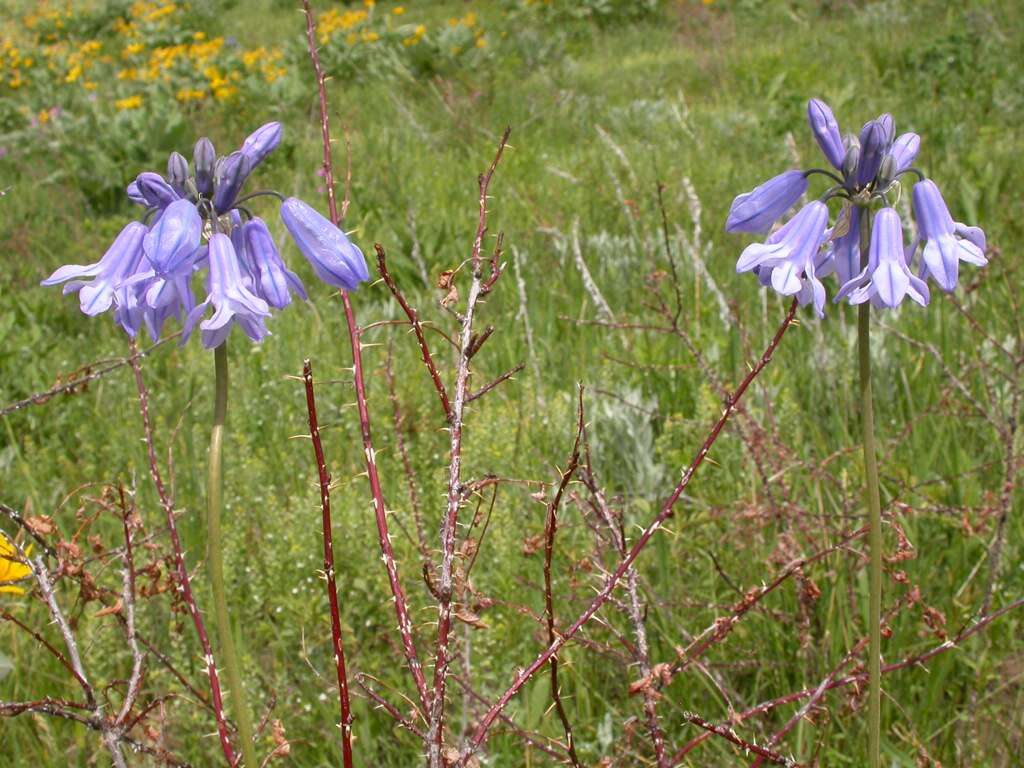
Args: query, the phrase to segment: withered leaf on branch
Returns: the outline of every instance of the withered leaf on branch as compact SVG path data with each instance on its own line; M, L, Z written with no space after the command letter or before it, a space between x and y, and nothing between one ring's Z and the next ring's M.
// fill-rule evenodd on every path
M52 517L45 515L39 515L37 516L30 516L24 518L25 525L34 533L39 536L46 536L52 534L56 531L56 526L53 521Z
M103 608L96 612L95 616L98 618L110 615L119 614L121 611L123 606L123 602L121 598L119 598L111 605Z
M478 615L466 609L461 609L453 612L453 615L459 620L477 629L485 629L489 627Z

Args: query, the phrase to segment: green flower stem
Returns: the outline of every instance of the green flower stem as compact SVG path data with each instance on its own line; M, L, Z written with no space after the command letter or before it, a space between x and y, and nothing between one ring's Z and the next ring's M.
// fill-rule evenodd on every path
M223 664L245 768L258 768L250 716L245 699L232 629L228 615L222 552L221 521L222 499L222 446L227 407L228 379L226 342L215 349L215 400L208 463L207 506L208 564L215 606L215 621L220 647L220 658Z
M880 735L881 707L880 686L882 553L881 509L875 440L870 348L870 301L859 305L858 324L858 347L861 409L865 476L865 491L870 520L869 545L870 554L869 575L869 753L869 768L880 768ZM865 209L861 217L860 247L862 267L867 264L870 236L870 217Z

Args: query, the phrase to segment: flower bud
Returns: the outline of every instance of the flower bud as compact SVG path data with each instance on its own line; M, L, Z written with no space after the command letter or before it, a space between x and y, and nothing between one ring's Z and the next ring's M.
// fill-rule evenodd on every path
M251 169L249 158L241 152L237 151L219 161L215 170L213 200L215 209L219 213L223 213L230 209L249 174Z
M352 244L341 230L309 206L296 198L287 198L281 206L280 215L293 240L310 263L318 277L327 284L349 291L356 289L360 282L368 280L369 275L365 259L359 248Z
M168 161L168 166L167 179L170 185L180 196L184 196L189 173L188 161L179 153L175 151L170 154Z
M202 195L207 197L213 192L213 172L216 159L216 154L214 146L210 139L203 137L198 140L194 148L195 181L198 192Z
M812 131L825 156L834 167L841 170L845 152L839 127L830 108L823 102L817 99L811 99L808 103L808 120Z
M147 205L146 199L142 194L139 188L137 181L133 181L126 187L126 193L131 202L144 206Z
M157 173L145 172L139 175L136 180L137 189L141 196L145 199L147 206L162 209L180 198L179 194Z
M889 188L893 181L895 176L895 161L891 153L885 156L879 168L876 178L876 186L878 190L883 191Z
M908 169L913 163L918 153L920 145L920 137L914 133L905 133L896 139L892 145L889 153L894 161L894 173L898 174Z
M886 128L883 123L876 121L870 121L863 127L860 138L861 149L856 171L856 180L858 187L865 187L872 182L877 173L888 146L886 139Z
M277 147L280 141L282 133L282 125L278 122L270 122L260 127L245 139L240 151L250 159L250 170L254 169L257 165Z
M757 233L766 232L774 222L799 200L806 190L808 183L805 174L798 170L791 170L778 175L760 185L750 192L737 196L732 204L726 225L727 232L746 232Z

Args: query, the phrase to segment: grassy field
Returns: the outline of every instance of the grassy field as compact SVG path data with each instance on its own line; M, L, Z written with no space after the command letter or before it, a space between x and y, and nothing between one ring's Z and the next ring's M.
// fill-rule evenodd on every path
M607 4L609 15L581 16L506 2L377 3L372 13L412 28L349 66L337 58L329 92L336 135L350 137L352 178L346 229L368 255L381 242L395 276L426 318L454 333L435 278L468 258L476 224L476 176L489 164L504 126L512 126L511 146L491 185L490 232L504 231L508 270L481 313L497 330L476 362L480 384L523 361L523 372L468 409L464 474L555 482L572 446L577 381L585 385L595 472L632 535L650 520L722 410L721 394L677 335L593 326L602 316L576 265L576 246L617 323L659 326L654 296L670 296L665 237L678 267L682 323L707 366L727 385L742 378L784 316L786 304L733 269L747 238L723 233L731 198L786 168L820 164L803 114L808 97L825 98L846 128L886 111L924 138L918 164L941 185L956 219L984 227L991 251L987 269L966 268L959 293L876 316L875 382L883 503L911 549L888 527L889 562L885 606L919 588L921 601L897 611L882 649L887 662L920 654L1024 593L1022 501L1019 489L1022 342L1018 243L1023 236L1021 125L1024 120L1024 18L1015 2L763 2ZM233 335L226 462L227 568L249 699L259 715L271 699L293 745L282 766L340 765L328 619L321 578L319 493L308 432L300 371L306 356L317 366L325 444L333 477L338 573L349 665L378 679L390 700L411 692L393 636L394 619L372 520L347 370L351 364L341 304L292 247L284 256L310 287L310 302L279 314L262 346ZM53 118L39 118L71 91L0 87L0 407L46 389L86 363L126 355L127 340L108 318L84 319L74 299L38 285L57 265L94 261L133 212L116 190L205 134L221 149L270 119L285 123L283 146L260 169L260 184L324 207L314 82L302 49L303 19L285 0L256 0L169 15L178 32L228 36L243 50L282 48L280 78L239 83L237 94L185 102L171 97L120 110L104 81ZM822 550L862 524L854 311L831 303L820 322L806 309L746 401L746 432L729 427L683 499L679 514L639 561L653 659L661 662L791 561ZM755 704L819 683L865 633L867 578L859 542L808 568L769 597L702 660L663 690L662 723L673 752L699 733L684 711L718 722ZM0 501L29 515L51 515L65 537L85 520L103 483L133 487L159 556L167 545L148 469L130 368L121 368L79 391L6 414L0 420ZM1015 611L926 665L884 676L883 764L895 766L1013 766L1024 760L1022 621ZM502 483L473 580L486 629L460 628L460 669L491 700L546 642L525 609L542 614L542 558L531 545L545 525L534 483ZM384 325L368 333L369 399L387 497L403 530L413 528L384 367L392 348L396 392L431 543L443 512L449 439L414 341L404 328ZM209 601L203 564L205 459L213 397L213 355L196 344L169 343L144 360L161 457L173 450L173 491L201 605ZM626 620L611 609L561 655L562 688L585 765L652 765L639 701L627 688L639 675L613 652ZM844 688L829 694L778 746L804 765L865 766L865 699ZM0 751L19 765L106 765L96 734L74 723L27 714L2 721ZM593 536L576 506L565 506L555 562L556 613L565 624L583 610L614 557L593 554ZM212 719L162 666L153 662L145 689L174 692L157 722L166 746L198 767L220 759ZM13 623L0 624L0 650L14 665L0 683L0 702L74 694L61 668ZM354 725L356 765L404 766L419 762L417 741L359 696ZM140 623L196 687L205 691L198 646L188 617L159 595L142 604ZM117 630L67 591L94 676L123 679L128 662ZM412 537L394 538L422 648L433 642L435 614ZM507 711L524 729L563 738L543 675ZM483 763L500 767L556 763L505 728L492 737ZM402 316L384 285L378 282L352 295L363 325ZM751 760L724 739L711 739L680 765L747 765ZM792 703L735 727L748 741L764 742L797 711ZM46 610L33 596L0 595L0 608L46 632ZM454 690L451 739L456 744L478 709ZM16 2L0 16L24 50L34 35ZM75 34L119 45L99 12ZM75 15L118 4L79 3ZM997 573L990 552L1003 540ZM275 236L285 230L268 206Z

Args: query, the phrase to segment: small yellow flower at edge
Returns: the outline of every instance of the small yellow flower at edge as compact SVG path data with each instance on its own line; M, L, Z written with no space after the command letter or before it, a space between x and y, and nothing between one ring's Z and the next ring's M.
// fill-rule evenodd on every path
M13 545L4 533L0 533L0 593L23 594L25 590L11 583L23 579L31 573L29 566L20 559ZM26 554L30 554L30 547Z

